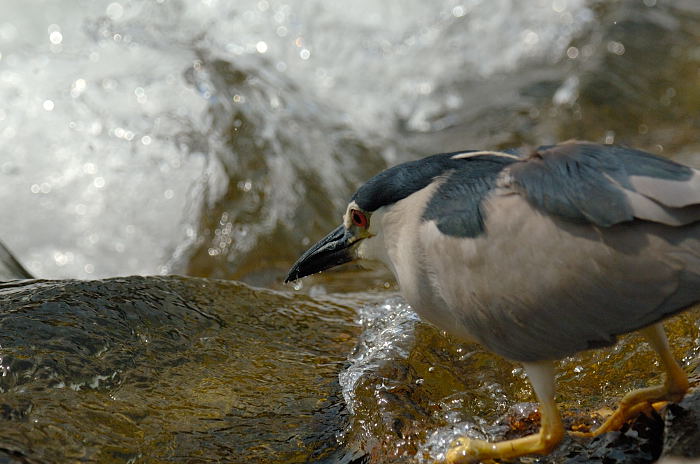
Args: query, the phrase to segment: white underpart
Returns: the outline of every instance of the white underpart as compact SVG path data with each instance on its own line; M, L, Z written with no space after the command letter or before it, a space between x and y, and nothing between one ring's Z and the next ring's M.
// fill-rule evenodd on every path
M365 261L380 262L383 264L396 276L396 271L388 252L387 242L384 227L386 208L382 207L372 213L370 220L370 225L368 231L371 236L362 240L358 245L356 253L357 257ZM346 224L348 219L346 218Z
M375 236L364 240L358 246L357 254L359 258L382 262L391 270L399 284L404 297L419 314L423 318L441 328L452 330L456 322L455 315L441 297L440 281L426 264L425 244L430 242L431 235L437 238L442 235L437 229L434 222L424 220L423 215L427 204L437 188L441 185L442 181L434 181L428 186L389 206L380 208L371 215L369 232ZM464 331L461 335L465 338L469 338Z

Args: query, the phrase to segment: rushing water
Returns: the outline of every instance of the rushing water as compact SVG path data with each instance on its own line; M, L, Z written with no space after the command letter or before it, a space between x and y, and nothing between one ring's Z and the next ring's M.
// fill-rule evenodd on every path
M43 0L26 7L11 0L0 0L0 237L29 271L42 278L98 278L121 275L178 273L201 277L235 279L275 288L298 253L336 224L351 192L366 179L388 165L434 152L547 143L573 138L629 144L698 165L700 114L700 8L696 0L500 0L378 1L174 0ZM361 450L377 462L437 458L456 432L492 438L505 432L504 417L528 415L532 394L518 367L425 326L395 294L397 289L384 273L352 270L307 279L293 290L313 297L270 294L251 304L245 290L230 290L231 308L218 301L214 312L229 323L229 328L183 327L187 311L162 322L158 313L172 308L154 296L141 308L119 300L124 318L136 310L133 337L143 316L164 325L164 359L179 360L183 351L197 359L165 376L153 370L159 355L153 348L134 365L127 357L105 361L96 346L113 336L90 328L95 315L79 312L109 292L131 289L131 281L68 288L85 296L68 318L94 346L85 352L57 329L55 345L41 346L41 327L62 323L51 311L31 313L24 326L6 325L2 366L18 367L6 356L26 348L22 382L4 378L8 421L37 419L60 421L61 401L76 409L66 453L129 459L201 455L222 459L242 450L253 453L285 441L268 419L278 412L306 418L305 428L326 424L329 430L304 444L305 458L275 447L284 462L332 456L336 445ZM584 412L654 376L630 360L649 359L630 343L625 348L566 360L559 375L565 405ZM285 359L284 376L271 375L274 347L259 352L255 366L237 364L272 334L234 316L252 305L259 312L292 315L270 325L301 347ZM673 326L687 369L698 361L697 323L691 318ZM229 385L237 383L260 406L264 401L258 385L280 394L270 408L239 416ZM95 405L109 412L116 434L109 441L80 444L81 435L97 424ZM180 284L150 280L142 292L169 295ZM0 276L23 276L19 267L0 249ZM142 340L130 340L118 350L140 356ZM184 392L208 391L202 401L180 403ZM48 459L61 436L29 458ZM240 330L250 350L225 344ZM166 420L154 411L181 407L184 412ZM142 383L120 377L127 367L140 372ZM223 345L214 347L197 338L202 330ZM177 448L170 433L196 438ZM233 422L231 428L214 429L209 419ZM254 381L247 384L235 372L247 368ZM284 397L301 402L292 412L285 410ZM136 413L124 405L129 401L146 405ZM19 453L31 446L13 435ZM292 310L291 298L312 316ZM339 399L353 412L347 423ZM165 383L157 394L143 385ZM23 408L45 400L47 409ZM241 441L240 447L226 448L226 440ZM139 421L149 416L159 417L148 426ZM332 359L307 357L325 351ZM46 366L53 349L57 365ZM97 394L85 401L80 390ZM336 314L324 320L323 307ZM614 374L598 374L600 364Z
M193 274L240 277L285 264L302 245L287 251L276 243L299 243L328 224L357 184L389 163L415 156L415 147L404 142L401 132L421 133L453 125L454 114L475 109L458 87L539 64L560 62L572 38L592 25L594 12L581 0L540 2L535 6L508 1L360 2L349 8L341 2L196 1L145 0L123 2L97 1L44 1L39 8L20 8L11 1L0 3L4 14L0 25L0 135L3 149L0 171L3 202L0 234L35 274L53 277L91 277L190 270ZM480 108L503 104L499 102L478 101Z

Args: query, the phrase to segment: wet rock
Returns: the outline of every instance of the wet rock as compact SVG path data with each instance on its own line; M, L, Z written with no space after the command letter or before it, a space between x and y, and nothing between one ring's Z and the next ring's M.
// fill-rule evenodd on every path
M337 110L328 107L313 94L291 81L288 75L269 68L270 63L235 55L217 57L203 54L200 70L187 74L193 86L209 88L217 96L211 100L212 130L223 143L212 147L227 182L222 192L204 192L211 197L206 213L202 215L195 245L188 253L185 269L188 275L244 280L249 283L268 286L282 281L288 267L305 248L304 238L321 235L339 222L340 212L357 185L387 166L383 153L370 138L355 132ZM241 98L246 104L230 104Z
M680 404L669 406L669 416L667 420L667 432L665 437L663 454L665 459L678 458L694 458L696 462L700 460L700 392L696 390L690 393Z
M322 302L305 297L254 289L238 283L174 277L135 277L95 281L28 281L0 284L0 462L223 462L309 462L333 456L352 456L340 449L335 435L344 428L347 415L337 379L347 353L351 350L358 331L352 309L340 299L325 298Z

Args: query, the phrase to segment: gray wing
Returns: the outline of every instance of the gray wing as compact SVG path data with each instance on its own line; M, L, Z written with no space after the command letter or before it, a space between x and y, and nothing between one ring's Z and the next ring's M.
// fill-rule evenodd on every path
M638 219L675 226L685 225L700 220L700 172L691 168L645 152L617 146L608 146L582 142L571 142L552 146L541 147L522 161L507 167L509 185L523 195L534 206L543 212L577 222L586 222L605 227Z
M635 221L605 228L588 223L578 223L541 213L521 195L496 193L486 201L485 233L471 240L426 232L425 279L434 283L443 304L436 303L431 311L437 313L444 306L451 308L453 319L441 325L439 320L433 321L442 328L480 342L493 351L513 360L524 361L559 359L583 350L612 344L618 335L642 328L672 315L700 300L700 221L684 226L672 226L646 221Z
M700 179L696 170L653 155L625 148L582 143L569 143L538 149L534 154L504 167L498 180L498 188L489 190L483 205L484 233L470 239L427 233L425 258L429 275L443 300L455 313L451 326L442 327L480 341L490 349L509 358L524 361L560 358L586 349L613 343L617 335L639 329L679 312L700 299Z
M505 311L498 316L508 320L518 314L531 327L507 343L519 345L521 352L528 352L528 346L539 346L529 353L530 357L560 356L584 349L611 343L617 335L638 329L675 314L700 300L700 176L696 170L650 154L626 148L574 142L539 149L529 157L506 168L504 180L533 209L524 225L538 231L537 237L526 246L543 248L528 258L539 272L522 276L521 311ZM502 218L500 225L495 217L492 228L506 227L507 218ZM508 351L503 341L493 338L491 342ZM544 338L549 339L549 344L536 343ZM487 235L497 231L487 228Z

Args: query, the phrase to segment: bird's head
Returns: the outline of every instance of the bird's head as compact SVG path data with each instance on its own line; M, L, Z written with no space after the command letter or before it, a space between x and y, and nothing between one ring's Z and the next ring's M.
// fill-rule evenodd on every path
M361 258L360 245L363 241L372 240L377 233L371 222L372 212L360 207L356 201L352 200L348 205L341 224L305 252L291 268L284 282L290 282L331 268Z
M305 252L290 269L284 282L290 282L306 276L326 270L341 264L360 259L378 261L388 265L385 255L385 242L392 239L383 232L386 221L382 220L398 203L432 183L438 176L456 167L459 161L455 159L455 153L446 153L432 156L392 167L376 175L358 189L352 197L344 213L342 224L328 234Z

